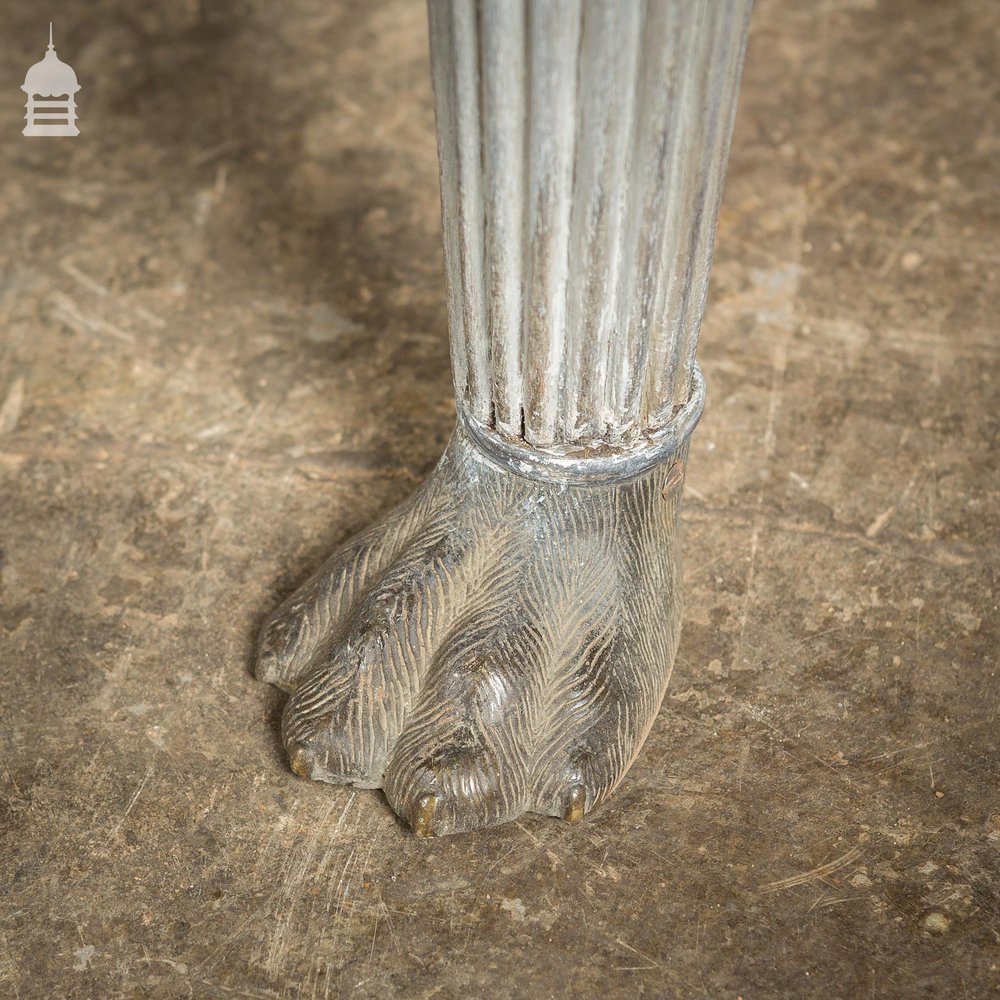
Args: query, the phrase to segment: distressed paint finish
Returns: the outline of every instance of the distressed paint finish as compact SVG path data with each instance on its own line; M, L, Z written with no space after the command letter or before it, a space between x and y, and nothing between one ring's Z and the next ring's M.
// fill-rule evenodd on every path
M542 0L524 5L493 0L430 0L432 54L441 162L442 197L456 395L469 416L503 436L535 447L628 445L669 418L687 398L710 268L713 241L736 103L751 0L701 0L620 4L611 0Z

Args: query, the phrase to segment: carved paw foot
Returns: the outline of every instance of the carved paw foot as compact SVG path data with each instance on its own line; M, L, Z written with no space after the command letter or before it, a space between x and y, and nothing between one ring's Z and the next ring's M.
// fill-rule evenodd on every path
M678 640L680 610L677 525L684 452L626 482L601 485L541 481L516 474L486 455L460 424L436 470L414 496L341 549L271 617L261 636L256 675L290 692L281 729L293 771L304 777L383 790L394 810L418 833L439 835L482 828L513 820L526 810L577 821L607 797L621 780L647 736L664 694Z

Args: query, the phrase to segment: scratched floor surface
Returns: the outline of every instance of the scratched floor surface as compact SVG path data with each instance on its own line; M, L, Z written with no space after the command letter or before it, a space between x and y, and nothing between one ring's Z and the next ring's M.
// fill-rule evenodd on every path
M687 602L681 650L670 692L644 752L615 798L580 827L536 818L474 836L419 842L401 828L378 793L311 785L288 772L276 732L283 697L249 676L250 645L261 620L334 546L409 493L438 458L452 423L424 6L405 0L365 5L318 0L51 4L57 50L80 76L78 140L22 139L20 80L48 40L37 5L12 0L0 44L0 996L16 998L610 997L993 997L1000 986L997 520L998 225L995 6L982 0L762 0L755 14L702 351L710 398L692 453L685 517Z

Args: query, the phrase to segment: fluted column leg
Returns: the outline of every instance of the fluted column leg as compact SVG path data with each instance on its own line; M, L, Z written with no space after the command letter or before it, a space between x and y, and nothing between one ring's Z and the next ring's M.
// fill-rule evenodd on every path
M688 398L736 101L751 0L429 0L433 73L437 114L452 356L457 399L467 416L503 437L542 449L627 445L665 423Z
M384 790L387 801L417 834L428 836L482 829L534 811L576 823L612 794L637 756L665 696L681 627L680 507L688 442L705 397L693 357L703 307L750 0L430 0L453 369L460 417L443 457L414 495L342 547L266 624L260 641L256 675L290 691L281 726L291 769L303 777Z

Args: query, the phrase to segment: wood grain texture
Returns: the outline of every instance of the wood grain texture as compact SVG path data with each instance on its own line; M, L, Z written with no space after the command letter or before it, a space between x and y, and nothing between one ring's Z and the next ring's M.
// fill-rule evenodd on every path
M601 485L544 482L512 473L483 454L460 423L437 469L413 498L335 555L308 585L277 611L262 635L257 675L290 691L281 731L294 770L305 777L383 789L397 814L425 833L445 834L495 825L529 811L577 819L604 799L620 781L643 743L661 702L676 650L680 617L678 515L685 442L673 458L627 482Z
M456 395L468 413L506 437L539 447L561 444L625 444L666 421L686 397L705 300L751 0L700 0L620 4L607 0L542 0L524 5L490 0L430 1L432 53L441 164L442 203Z

